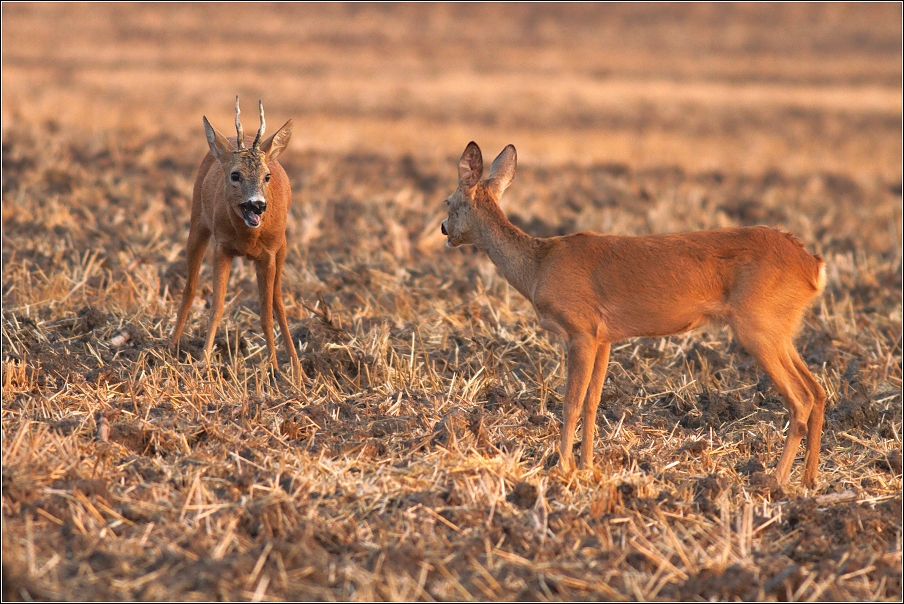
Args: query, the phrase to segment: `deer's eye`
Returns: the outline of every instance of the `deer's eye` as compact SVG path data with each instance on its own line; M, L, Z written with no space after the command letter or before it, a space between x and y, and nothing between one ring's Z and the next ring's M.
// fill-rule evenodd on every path
M268 172L268 174L266 174L264 179L266 183L267 182L270 182L271 178L271 176Z
M239 183L241 179L241 175L237 172L232 172L230 176L231 181L235 183Z

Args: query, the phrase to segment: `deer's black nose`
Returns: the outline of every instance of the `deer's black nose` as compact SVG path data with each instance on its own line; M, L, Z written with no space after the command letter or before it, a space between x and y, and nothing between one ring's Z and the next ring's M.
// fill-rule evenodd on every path
M252 212L256 214L261 215L265 212L267 204L265 200L250 200L240 205L247 211Z
M441 225L441 231L443 235L448 235L445 225L445 223L444 221Z

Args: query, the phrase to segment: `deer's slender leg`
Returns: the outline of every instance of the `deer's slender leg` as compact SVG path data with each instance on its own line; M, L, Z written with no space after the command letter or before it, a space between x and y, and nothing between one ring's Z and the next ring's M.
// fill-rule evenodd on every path
M302 379L299 362L288 323L281 288L281 275L286 254L286 246L284 245L277 251L276 258L276 267L273 291L273 304L277 320L281 329L283 340L287 350L290 360L291 366L297 380Z
M779 485L784 485L788 480L795 457L801 441L808 433L808 421L816 400L807 385L798 372L793 359L797 355L790 340L782 342L770 342L760 339L750 340L748 331L746 343L743 337L739 337L743 345L758 361L768 375L782 396L789 411L789 427L783 451L775 470L775 476Z
M808 432L807 424L813 404L812 395L799 383L799 378L790 363L790 359L782 359L784 376L774 368L767 370L785 399L789 409L790 420L788 433L783 452L775 470L776 480L781 485L786 483L790 475L791 469L802 439Z
M607 341L598 345L592 373L583 407L583 438L581 452L581 467L588 469L593 467L593 448L596 424L596 414L605 380L611 345Z
M276 278L276 256L268 254L255 262L256 267L260 306L260 320L267 346L270 364L274 369L278 368L275 348L273 311L274 301L274 282Z
M215 251L214 266L214 285L211 316L208 328L209 330L204 350L206 358L208 357L212 349L218 326L222 318L224 308L226 289L230 274L233 256L224 253L218 246Z
M805 467L802 477L803 485L810 487L815 487L820 453L821 436L823 425L826 400L826 394L823 388L815 379L797 352L793 350L792 358L794 366L799 376L809 389L813 399L813 405L807 423L807 438Z
M564 401L564 418L561 437L560 460L563 469L567 471L574 469L575 464L572 450L577 422L581 412L591 378L597 349L596 343L589 337L578 335L569 339L567 350L567 380Z
M190 229L190 231L186 246L187 278L177 317L177 321L169 347L174 348L178 346L196 291L201 264L211 236L211 232L205 228L198 227Z

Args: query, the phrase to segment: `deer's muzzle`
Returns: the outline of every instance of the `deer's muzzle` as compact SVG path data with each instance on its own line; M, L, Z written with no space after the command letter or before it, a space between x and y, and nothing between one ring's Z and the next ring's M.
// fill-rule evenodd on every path
M260 227L262 214L266 211L266 201L262 200L250 200L243 203L239 206L242 210L243 219L248 227L252 228Z

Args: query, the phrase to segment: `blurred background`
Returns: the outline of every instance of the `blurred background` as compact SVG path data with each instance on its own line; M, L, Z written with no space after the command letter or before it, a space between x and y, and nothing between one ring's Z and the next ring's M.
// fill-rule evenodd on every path
M387 156L457 157L469 140L477 140L489 155L514 142L524 165L619 163L635 168L667 165L689 170L758 173L774 168L786 173L843 172L864 185L877 179L901 188L902 8L898 3L864 4L322 4L16 3L3 5L2 131L28 123L87 137L113 132L143 132L185 145L194 156L206 149L200 117L205 114L221 131L231 131L233 98L238 92L246 102L245 120L253 122L255 100L263 99L271 128L291 117L297 122L290 151L364 152Z

